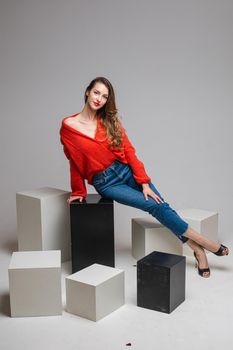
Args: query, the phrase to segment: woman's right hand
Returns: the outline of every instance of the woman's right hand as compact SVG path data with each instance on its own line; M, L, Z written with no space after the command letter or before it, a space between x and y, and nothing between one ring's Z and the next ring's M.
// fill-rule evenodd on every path
M71 196L67 199L67 203L69 204L75 200L79 200L79 202L82 202L84 197L80 196Z

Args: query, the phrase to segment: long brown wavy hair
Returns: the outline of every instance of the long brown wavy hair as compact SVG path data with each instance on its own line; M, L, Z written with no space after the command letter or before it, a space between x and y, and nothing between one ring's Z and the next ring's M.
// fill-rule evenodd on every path
M106 130L107 137L110 139L110 145L119 149L121 148L122 138L122 133L120 129L120 122L119 117L117 111L115 99L115 95L113 87L109 80L103 77L97 77L92 80L88 86L85 91L84 98L86 104L88 96L85 94L88 92L95 86L95 84L99 82L105 85L108 90L108 97L106 102L101 109L97 111L97 116L101 121Z

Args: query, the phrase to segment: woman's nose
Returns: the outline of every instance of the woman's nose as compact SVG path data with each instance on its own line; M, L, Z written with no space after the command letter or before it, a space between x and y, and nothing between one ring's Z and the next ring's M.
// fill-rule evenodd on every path
M102 97L98 97L97 100L97 101L100 105L102 101Z

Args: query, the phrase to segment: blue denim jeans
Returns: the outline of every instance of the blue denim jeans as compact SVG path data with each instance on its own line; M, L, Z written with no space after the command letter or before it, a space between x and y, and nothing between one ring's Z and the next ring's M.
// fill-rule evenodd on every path
M120 203L140 209L147 212L157 219L160 223L170 229L184 244L188 239L182 235L188 229L188 224L180 218L180 216L164 200L153 184L150 181L149 186L164 202L158 204L152 197L148 196L148 200L146 200L143 194L141 185L137 184L134 179L132 171L129 165L116 161L115 161L104 171L93 176L92 183L98 193L103 197L110 198Z

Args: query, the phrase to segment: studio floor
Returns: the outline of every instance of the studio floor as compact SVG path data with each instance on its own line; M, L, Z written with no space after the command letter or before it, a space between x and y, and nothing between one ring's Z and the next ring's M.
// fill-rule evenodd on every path
M136 306L136 272L135 261L132 257L129 249L116 250L116 267L125 270L125 290L126 302L124 306L97 322L91 321L65 312L65 276L71 273L71 263L67 262L62 264L62 279L63 301L64 308L62 316L11 318L10 314L8 280L8 267L13 249L14 248L6 245L0 252L0 350L22 349L65 350L120 350L127 349L142 350L157 349L202 350L209 349L216 350L222 348L229 349L233 340L233 252L227 257L218 257L212 254L208 254L211 271L211 277L207 279L201 278L194 267L194 261L191 257L186 259L186 300L170 314L144 309ZM224 242L232 251L233 242Z

